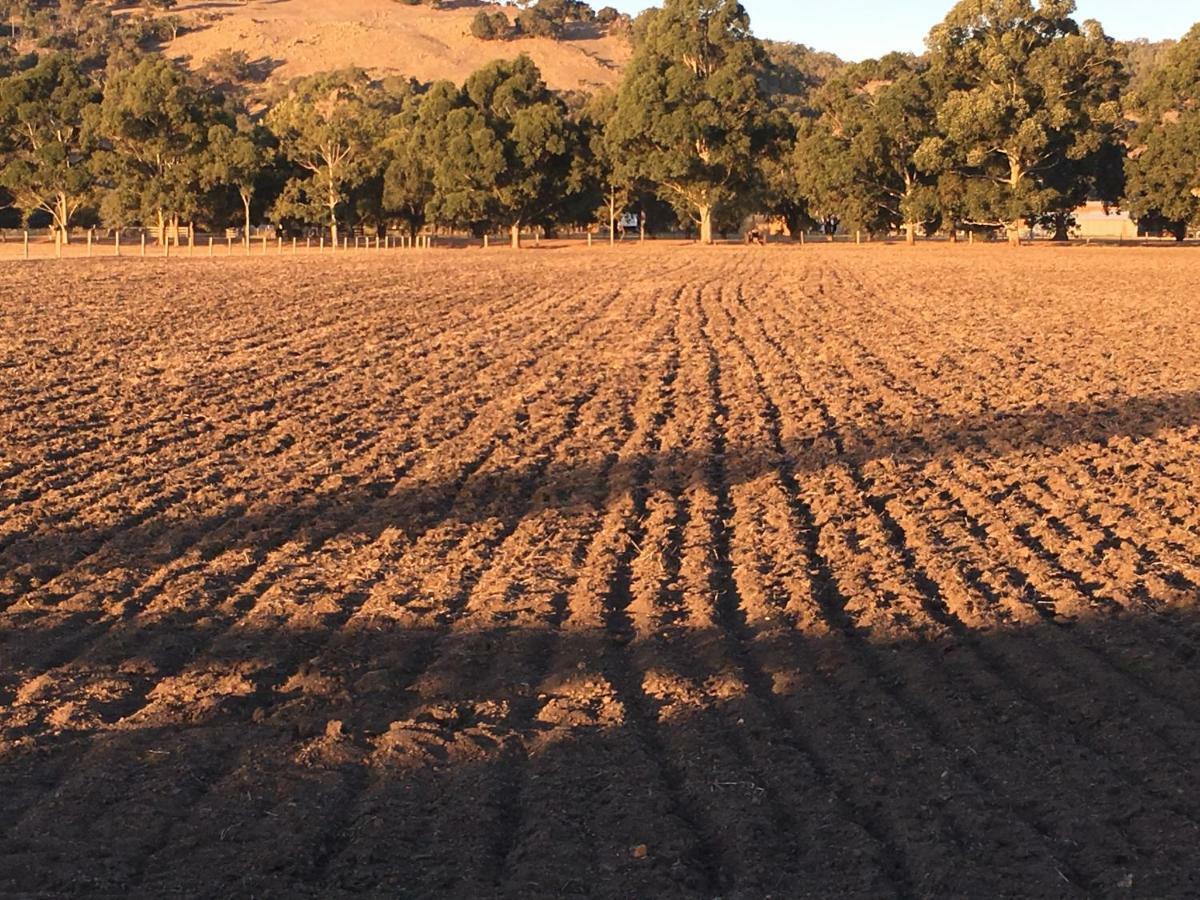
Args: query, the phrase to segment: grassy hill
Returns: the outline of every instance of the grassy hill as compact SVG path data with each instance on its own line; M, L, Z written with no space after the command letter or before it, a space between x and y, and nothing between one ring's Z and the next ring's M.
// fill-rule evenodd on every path
M593 26L575 25L560 39L526 38L510 41L481 41L470 34L471 21L480 9L503 9L498 5L462 0L449 8L436 9L381 0L183 0L170 11L181 18L185 28L164 50L198 68L225 50L244 52L264 81L277 82L321 71L359 65L378 77L393 75L410 76L425 81L448 79L458 82L489 61L526 52L535 60L551 88L562 90L591 90L615 84L631 52L627 37Z

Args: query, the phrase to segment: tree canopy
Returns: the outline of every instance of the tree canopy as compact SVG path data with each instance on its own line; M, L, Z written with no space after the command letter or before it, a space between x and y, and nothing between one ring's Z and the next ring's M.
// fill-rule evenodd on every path
M1169 51L1164 64L1149 83L1142 97L1145 118L1133 136L1134 149L1130 155L1128 195L1131 208L1135 214L1160 224L1181 239L1190 227L1200 226L1200 27L1198 23L1183 40Z
M776 152L785 127L782 115L770 107L765 93L766 56L762 44L753 36L746 10L735 0L666 0L662 8L648 12L618 95L617 107L608 127L611 141L633 175L649 180L698 222L702 242L712 243L714 212L758 186L758 163Z
M284 98L270 109L265 121L278 140L282 155L297 171L287 183L275 206L277 218L309 219L319 209L326 218L334 244L339 241L339 212L347 197L348 191L367 177L378 163L373 151L382 141L384 134L384 116L381 93L363 70L350 70L311 76L295 83Z
M65 237L74 216L89 199L94 179L89 137L85 131L85 116L100 101L100 90L90 79L83 75L65 54L43 56L33 67L0 81L0 132L4 137L0 182L26 216L40 210L49 215L58 234Z

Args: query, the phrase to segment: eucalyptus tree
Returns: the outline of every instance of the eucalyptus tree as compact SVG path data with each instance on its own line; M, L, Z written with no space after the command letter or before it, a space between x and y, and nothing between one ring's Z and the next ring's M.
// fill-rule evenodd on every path
M872 60L843 69L816 93L813 100L820 118L804 132L797 149L805 158L795 162L804 186L816 203L826 210L836 210L849 228L875 231L905 230L910 243L914 242L918 227L937 218L935 178L918 166L917 155L925 141L934 135L935 110L932 89L925 65L909 55L892 54L880 60Z
M297 172L286 184L274 208L278 217L325 218L334 245L339 241L339 216L348 200L349 191L378 171L382 159L377 150L385 134L384 94L362 69L351 69L300 78L290 86L285 96L267 112L266 123L278 142L281 154Z
M154 223L160 242L166 239L168 226L177 229L179 222L197 210L210 125L223 115L218 100L196 77L176 63L154 54L129 67L113 66L108 73L102 99L90 121L91 136L103 148L96 153L97 171L105 189L101 207L105 219L123 225L131 218L143 224Z
M242 206L244 228L243 241L249 247L252 218L252 203L259 183L274 157L274 153L267 130L243 112L229 121L215 123L210 127L207 138L208 144L202 166L201 184L209 189L236 191Z
M26 217L38 211L48 214L58 239L66 241L73 217L91 197L95 179L91 155L93 145L84 124L90 109L100 102L100 90L65 53L44 56L32 67L0 79L0 136L4 145L0 151L0 183Z
M552 221L569 197L581 189L580 174L573 165L577 134L569 119L564 101L548 89L535 63L524 53L513 60L497 60L471 75L456 98L445 88L430 93L431 109L447 110L435 132L436 160L433 171L434 196L428 207L436 218L477 231L501 226L510 232L513 248L520 247L522 226Z
M1188 228L1200 225L1200 27L1199 23L1168 54L1139 99L1144 112L1142 122L1133 135L1128 171L1127 199L1134 214L1144 219L1163 221L1179 240L1186 236Z
M1019 227L1027 217L1066 212L1078 205L1099 182L1096 166L1121 139L1121 93L1127 79L1119 49L1096 21L1075 22L1075 0L961 0L929 35L931 76L938 90L938 134L925 141L917 158L924 169L936 175L952 172L971 183L969 217L975 223L1005 226L1012 242L1019 243Z
M782 114L772 109L766 95L767 58L762 44L753 36L747 11L735 0L666 0L662 8L649 10L641 21L634 53L619 90L616 110L608 129L615 154L627 163L631 175L654 183L665 198L688 212L699 226L701 242L712 243L714 215L718 207L729 204L761 181L760 162L778 151L785 124Z

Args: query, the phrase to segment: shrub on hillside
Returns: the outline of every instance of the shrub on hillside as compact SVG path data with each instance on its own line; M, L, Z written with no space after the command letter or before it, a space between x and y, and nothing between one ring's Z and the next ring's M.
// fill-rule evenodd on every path
M471 33L475 38L482 40L505 40L510 37L513 30L506 15L501 11L490 12L481 9L472 20Z

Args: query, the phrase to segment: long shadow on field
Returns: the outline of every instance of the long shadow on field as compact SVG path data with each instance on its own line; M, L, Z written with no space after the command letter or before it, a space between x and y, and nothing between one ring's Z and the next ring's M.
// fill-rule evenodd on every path
M1195 861L1200 801L1190 780L1200 764L1200 693L1190 655L1200 629L1196 615L1111 618L882 644L860 633L803 634L782 613L774 624L702 631L668 628L651 640L629 640L623 610L612 606L607 630L572 632L547 626L460 631L406 628L396 619L370 621L357 631L242 629L201 652L187 617L131 626L128 647L47 675L6 668L0 691L0 892L6 896L276 896L553 897L1194 896L1200 887ZM50 639L31 627L20 642Z
M205 553L244 549L253 554L269 550L282 540L300 539L318 547L339 534L371 540L390 528L414 538L440 523L469 524L491 519L511 526L526 515L549 509L566 509L591 485L602 496L605 484L631 483L660 460L653 454L624 460L581 459L567 463L555 460L522 460L519 465L496 464L495 459L512 458L503 441L492 444L493 458L465 478L429 482L388 473L331 492L308 495L303 503L272 504L269 500L213 508L209 515L181 518L170 511L144 513L109 527L74 523L11 531L0 539L0 608L18 600L33 585L45 582L78 563L95 578L116 569L148 570L173 559L182 547L203 546ZM956 456L985 460L1009 454L1047 454L1073 446L1148 438L1200 424L1200 392L1186 391L1100 401L983 412L968 416L926 421L921 427L905 431L843 423L844 453L837 452L833 432L819 432L785 443L786 468L800 475L840 462L856 467L886 457L915 470L929 461ZM780 458L771 445L733 446L728 446L723 467L731 483L749 482L779 467ZM707 472L714 461L703 453L684 451L676 466L680 472ZM1180 447L1192 447L1192 437L1181 436ZM528 422L515 422L514 430L530 427ZM0 536L6 511L0 505Z

